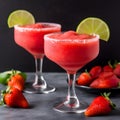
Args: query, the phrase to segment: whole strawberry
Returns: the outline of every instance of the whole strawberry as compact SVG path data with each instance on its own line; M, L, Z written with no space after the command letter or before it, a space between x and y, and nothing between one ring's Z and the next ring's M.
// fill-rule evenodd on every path
M108 61L108 64L103 66L103 71L106 72L113 72L114 65L111 64L111 61Z
M119 63L117 64L116 65L113 71L116 76L120 78L120 64Z
M101 115L105 115L109 114L112 110L113 109L115 108L115 104L113 104L111 100L109 98L110 93L106 94L105 92L103 96L102 95L95 98L87 109L84 114L86 115L84 116L94 116Z
M113 72L113 67L109 65L105 65L104 67L103 65L103 71L106 72Z
M85 85L85 86L90 84L92 81L92 79L89 73L88 72L85 72L81 73L77 79L77 84L80 85Z
M8 86L17 88L18 89L21 91L23 91L25 83L25 81L23 77L22 75L21 77L21 75L17 73L16 75L16 73L12 75L11 76L8 82Z
M29 106L29 104L27 100L24 96L21 91L14 87L10 88L9 86L6 91L5 90L2 96L4 97L2 99L4 104L5 104L10 107L15 107L24 108L28 108Z

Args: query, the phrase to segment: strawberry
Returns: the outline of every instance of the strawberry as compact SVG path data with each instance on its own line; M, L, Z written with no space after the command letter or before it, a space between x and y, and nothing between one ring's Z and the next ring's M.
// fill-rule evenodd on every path
M115 76L113 72L102 72L104 73L100 73L102 74L90 84L90 87L95 88L112 88L120 86L119 85L119 81L120 81L118 77L116 77L116 74Z
M23 91L25 83L25 81L23 77L24 76L22 76L19 74L13 74L10 78L8 82L8 86L17 88L18 89L21 91Z
M3 94L3 100L4 104L5 104L10 107L14 107L27 108L29 107L29 104L27 100L24 96L21 91L14 87L10 88L9 86L7 89Z
M117 77L120 77L120 64L119 63L117 64L116 65L113 71L116 76L117 74Z
M106 72L112 72L113 70L112 66L108 65L106 65L103 67L103 71Z
M106 115L110 113L115 107L115 103L114 105L111 100L109 98L110 93L106 94L105 92L103 96L102 95L95 98L91 103L84 113L86 117L87 116L93 116L102 115Z
M104 71L100 73L99 78L105 78L113 76L115 74L112 72L104 72Z
M90 84L92 81L92 79L89 73L88 72L84 72L80 74L77 80L77 84L80 85L85 85L85 86Z
M111 64L111 61L108 61L108 64L104 66L103 67L103 71L106 72L112 72L113 70L114 65Z
M89 72L92 78L93 79L97 78L102 71L102 67L100 66L94 66L94 68L93 66Z

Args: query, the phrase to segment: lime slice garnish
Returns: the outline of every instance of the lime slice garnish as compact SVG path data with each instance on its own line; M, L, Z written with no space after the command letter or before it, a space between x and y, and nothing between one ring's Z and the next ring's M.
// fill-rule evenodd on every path
M108 26L107 23L100 19L95 17L89 17L85 19L81 22L80 23L77 27L76 32L80 34L95 34L99 35L101 40L108 41L110 36L110 31Z
M35 19L33 15L29 12L25 10L16 10L11 13L10 14L8 17L8 21L7 21L9 29L10 28L15 26L13 25L21 25L34 24L35 23Z

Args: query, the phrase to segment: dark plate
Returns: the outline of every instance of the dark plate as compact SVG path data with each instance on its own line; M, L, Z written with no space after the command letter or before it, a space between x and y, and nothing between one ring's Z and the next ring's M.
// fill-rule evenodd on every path
M120 93L120 88L115 88L107 89L103 89L91 88L92 87L78 85L76 83L75 87L76 85L76 89L77 87L78 89L86 91L86 92L97 93L109 92L113 93L117 94L115 93Z

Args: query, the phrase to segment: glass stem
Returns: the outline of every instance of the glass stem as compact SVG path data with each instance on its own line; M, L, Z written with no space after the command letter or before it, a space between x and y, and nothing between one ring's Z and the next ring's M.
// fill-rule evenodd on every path
M71 74L67 73L68 79L68 94L66 98L67 99L64 103L67 107L74 108L80 107L79 106L79 101L76 95L75 90L75 84L76 74Z
M45 89L47 85L45 79L44 81L44 77L42 75L42 70L43 62L43 58L37 59L39 58L35 58L35 63L36 71L35 76L35 80L33 84L34 87L36 88L40 87L44 89L44 87Z

